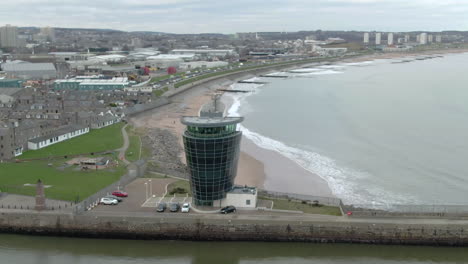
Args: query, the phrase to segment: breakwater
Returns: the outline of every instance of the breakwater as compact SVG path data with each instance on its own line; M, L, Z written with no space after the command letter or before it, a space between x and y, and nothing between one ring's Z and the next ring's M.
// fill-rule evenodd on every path
M170 240L212 241L282 241L332 243L358 243L381 244L425 245L464 246L468 245L468 221L462 220L430 219L357 219L343 217L304 215L300 216L234 215L188 215L184 214L174 215L161 214L135 213L126 215L89 212L80 215L45 212L9 212L3 211L0 215L0 231L5 232L44 235L57 235L62 236L139 239Z

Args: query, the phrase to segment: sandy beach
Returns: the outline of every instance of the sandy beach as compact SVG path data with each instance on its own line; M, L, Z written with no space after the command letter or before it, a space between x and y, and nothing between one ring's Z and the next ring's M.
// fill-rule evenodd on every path
M306 170L293 161L274 151L264 149L259 147L245 137L243 137L241 147L241 153L238 166L238 172L235 180L235 184L253 186L273 191L298 193L319 196L334 197L326 181L317 175ZM170 104L156 109L132 118L131 122L137 127L165 129L177 136L179 145L183 148L182 137L185 127L179 122L182 116L198 115L201 106L209 101L216 90L221 88L226 89L230 88L227 79L222 79L218 81L214 81L194 87L171 98L173 102ZM341 62L358 62L379 59L392 59L411 56L437 54L457 53L468 52L468 50L439 50L414 53L383 53L364 56L344 60ZM179 156L182 163L186 164L184 153L182 151ZM229 99L224 101L228 101L227 107L229 107Z
M182 116L197 116L202 105L210 101L215 89L224 88L229 88L221 85L210 87L198 86L173 98L173 103L148 112L137 117L132 118L131 122L137 127L143 127L147 129L157 128L161 129L165 129L170 131L177 136L180 146L183 147L182 135L186 127L179 122ZM253 186L260 188L264 188L265 175L263 163L258 160L246 152L242 151L239 160L237 176L235 180L235 184ZM182 163L186 164L185 154L181 152L179 157Z

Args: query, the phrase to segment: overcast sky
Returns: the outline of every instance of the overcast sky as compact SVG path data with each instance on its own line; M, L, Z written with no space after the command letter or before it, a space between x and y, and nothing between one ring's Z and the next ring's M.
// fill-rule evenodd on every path
M138 31L142 30L175 33L204 33L211 32L226 33L271 31L326 30L352 30L407 31L421 30L430 31L453 30L468 30L468 0L95 0L0 0L0 24L9 24L24 26L78 27L87 28L108 28L129 31Z

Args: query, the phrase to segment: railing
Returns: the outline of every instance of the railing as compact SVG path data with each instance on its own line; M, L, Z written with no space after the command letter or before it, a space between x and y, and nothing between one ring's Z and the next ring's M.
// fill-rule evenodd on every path
M316 196L300 194L290 193L277 192L258 189L258 196L261 197L265 197L279 199L293 200L304 201L311 203L315 202L316 200L319 204L331 206L340 206L341 202L340 198Z

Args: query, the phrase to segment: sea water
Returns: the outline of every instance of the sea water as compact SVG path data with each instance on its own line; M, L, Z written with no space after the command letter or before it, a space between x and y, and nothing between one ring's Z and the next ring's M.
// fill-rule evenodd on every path
M428 59L403 58L411 62L401 63L404 59L391 59L317 66L278 73L289 78L257 78L252 80L268 81L266 85L234 84L232 88L250 90L252 93L231 95L235 101L229 110L229 115L242 115L246 118L242 125L243 134L261 147L276 151L326 180L333 193L347 203L372 205L377 207L392 204L468 204L468 168L466 160L468 156L468 73L468 54L452 54Z

